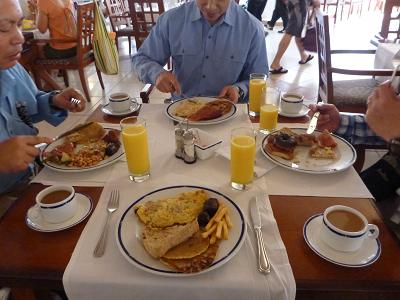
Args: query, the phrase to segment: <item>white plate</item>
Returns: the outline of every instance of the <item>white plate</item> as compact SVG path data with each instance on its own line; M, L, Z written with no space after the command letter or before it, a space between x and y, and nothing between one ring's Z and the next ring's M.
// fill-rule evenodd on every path
M43 161L43 157L42 156L45 151L51 151L55 147L63 143L65 137L51 144L46 146L41 153L40 158L44 165L49 168L56 171L65 172L78 172L94 170L100 168L101 168L116 162L124 153L124 149L121 140L121 145L117 152L113 155L95 165L88 167L69 167L64 165L60 165L52 162L47 161ZM105 127L104 129L108 132L110 130L117 130L119 129Z
M184 277L201 274L217 268L229 261L240 249L245 239L246 225L243 214L238 206L228 197L214 190L205 187L184 185L186 186L172 186L156 190L145 195L134 201L125 211L117 223L116 232L116 237L118 248L129 263L145 271L163 276ZM231 219L234 225L232 229L229 233L229 239L221 241L217 255L212 265L201 272L188 274L179 273L169 268L158 260L151 257L144 248L141 241L141 224L134 212L134 206L138 204L153 200L165 198L169 196L174 196L179 193L196 189L203 189L207 191L211 197L222 199L229 208Z
M323 214L318 214L309 218L306 222L303 228L303 236L308 246L320 257L334 264L342 266L355 268L368 266L377 261L381 253L381 244L379 239L375 239L365 238L363 243L360 249L354 252L344 252L335 250L329 246L319 238L319 234L322 223Z
M78 204L77 213L70 219L64 222L60 223L48 223L42 218L40 214L38 205L36 204L29 209L26 216L26 222L27 226L34 230L42 232L54 232L64 230L68 228L72 227L78 224L86 218L91 212L93 208L93 204L91 198L85 195L76 192L75 196Z
M219 100L218 98L208 97L192 97L194 98L181 99L174 102L168 105L166 109L166 113L167 117L175 121L180 122L186 122L187 119L180 117L175 116L174 113L177 107L182 101L186 101L190 99L198 99L205 102L209 102L217 100ZM210 120L200 121L189 121L189 124L194 125L207 125L218 124L229 120L234 117L234 116L237 112L237 108L235 104L233 104L232 107L231 111L230 111L226 114L218 118Z
M110 104L108 103L101 107L102 112L108 115L115 116L125 116L131 114L135 112L140 108L140 103L139 105L136 101L132 101L129 110L121 112L116 112L112 110Z
M292 118L296 118L301 117L307 115L309 108L302 106L302 108L299 112L295 114L287 113L281 111L281 108L279 108L279 115Z
M267 141L269 134L262 139L261 150L265 157L266 157L273 162L278 165L291 170L305 173L316 174L328 174L342 171L352 166L355 161L357 156L354 147L348 142L342 138L333 134L332 135L337 144L335 150L337 157L336 159L320 159L312 158L309 154L310 147L301 146L297 146L295 150L295 160L300 162L290 161L268 153L263 149ZM301 128L289 128L293 131L300 134L303 133L305 134L307 129Z

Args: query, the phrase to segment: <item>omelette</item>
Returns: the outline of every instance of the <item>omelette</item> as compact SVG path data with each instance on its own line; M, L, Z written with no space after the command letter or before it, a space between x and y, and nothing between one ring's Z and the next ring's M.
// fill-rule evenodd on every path
M192 115L193 114L198 110L206 104L202 101L197 99L189 99L180 102L174 112L174 115L178 117L186 118Z
M208 193L203 190L193 190L195 191L184 192L172 197L155 201L149 201L136 207L135 211L140 221L147 226L164 228L170 226L178 224L185 224L190 222L197 218L203 208L204 203L209 197Z

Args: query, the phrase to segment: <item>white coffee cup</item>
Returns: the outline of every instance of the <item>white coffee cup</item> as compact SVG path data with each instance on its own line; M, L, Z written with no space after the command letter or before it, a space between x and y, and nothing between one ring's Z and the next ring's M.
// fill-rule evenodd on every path
M114 112L121 112L128 111L131 105L131 98L128 94L121 92L117 93L115 93L110 95L109 97L109 101L111 108Z
M281 110L283 113L292 114L296 114L300 112L302 108L303 104L304 98L302 95L290 92L287 92L283 94L282 93L280 105Z
M327 244L332 248L339 251L348 252L357 251L362 245L365 238L376 239L379 234L379 228L373 224L368 224L368 222L364 215L357 210L346 206L336 205L327 208L324 212L320 235L321 240Z
M45 221L49 223L61 223L71 218L75 215L78 206L75 195L75 189L71 186L55 185L47 188L38 193L36 197L36 202L39 208L39 212Z

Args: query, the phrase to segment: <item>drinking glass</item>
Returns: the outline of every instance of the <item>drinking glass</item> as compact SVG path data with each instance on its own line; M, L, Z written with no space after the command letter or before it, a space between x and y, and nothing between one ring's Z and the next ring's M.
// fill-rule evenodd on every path
M249 115L252 117L259 116L260 110L261 105L264 103L265 99L267 84L267 76L266 74L258 73L252 73L251 75L250 73L249 88Z
M260 112L260 122L259 129L261 133L267 134L274 130L277 126L278 116L280 97L280 90L276 88L267 87L267 91L266 95L265 104L261 105Z
M254 165L256 150L255 132L252 128L244 127L236 128L231 130L231 185L234 189L241 190L245 190L248 186L253 181Z
M138 117L128 117L121 120L120 124L122 132L122 137L129 173L130 180L137 182L142 182L148 179L150 175L150 166L148 144L148 139L145 119Z

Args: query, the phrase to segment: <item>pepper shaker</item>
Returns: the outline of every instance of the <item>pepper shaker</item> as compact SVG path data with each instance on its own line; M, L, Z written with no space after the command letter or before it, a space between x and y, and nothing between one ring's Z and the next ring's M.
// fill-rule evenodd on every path
M192 131L187 129L183 135L184 149L184 154L183 158L184 162L190 164L196 162L197 158L195 151L194 140L194 135Z
M175 156L180 159L183 159L184 153L184 143L183 136L185 132L186 131L182 128L181 123L175 129L175 143L176 145Z

